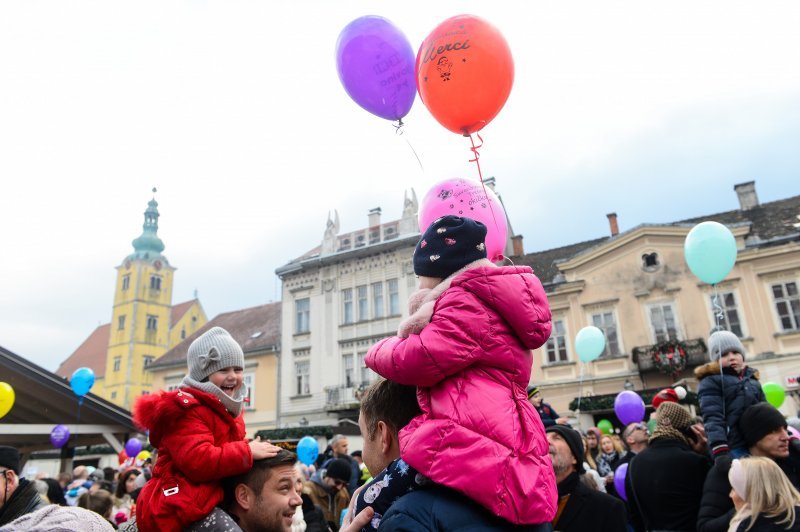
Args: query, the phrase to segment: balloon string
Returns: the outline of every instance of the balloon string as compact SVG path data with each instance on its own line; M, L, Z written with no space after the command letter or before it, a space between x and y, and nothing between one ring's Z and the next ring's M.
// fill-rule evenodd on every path
M402 121L402 119L398 119L397 123L392 123L392 124L396 131L395 132L397 135L403 137L416 159L419 165L421 171L424 175L424 168L422 163L415 149L411 143L406 132L403 128L405 124Z
M712 303L715 313L715 317L716 325L715 330L723 330L721 325L724 318L724 310L720 303L720 300L716 284L714 284L714 295L712 299Z
M474 159L470 159L469 162L475 162L478 172L483 191L487 201L495 226L495 228L499 233L500 231L494 211L485 187L479 162L480 154L478 150L482 147L484 142L479 133L474 134L478 137L480 144L476 146L472 134L469 134L469 138L471 142L471 148L470 148L474 155ZM494 260L493 256L490 260Z
M578 404L577 402L576 414L580 416L580 406L583 393L582 384L583 386L584 370L585 365L582 361L581 365L580 378L579 391Z

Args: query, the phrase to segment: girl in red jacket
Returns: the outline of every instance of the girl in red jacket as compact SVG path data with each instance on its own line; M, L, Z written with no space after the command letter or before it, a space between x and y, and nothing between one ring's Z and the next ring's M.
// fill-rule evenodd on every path
M417 398L422 412L398 433L402 460L426 478L461 492L512 524L538 524L551 522L556 510L557 490L544 427L533 406L527 400L526 388L531 378L532 350L546 343L551 331L551 315L544 289L529 267L496 266L486 258L485 244L486 226L468 218L445 216L433 222L417 245L413 258L414 270L420 279L420 290L410 297L410 317L400 325L399 335L381 341L368 352L365 364L382 376L398 383L418 386Z
M223 500L222 478L241 474L250 470L254 460L276 456L279 448L267 442L246 441L244 421L241 413L245 391L243 385L244 354L238 343L222 328L214 327L193 341L189 348L187 358L189 371L178 390L139 397L134 408L134 421L149 433L150 442L158 449L158 457L150 480L144 486L137 500L136 525L140 531L181 531L202 519L231 520L223 511L215 507Z

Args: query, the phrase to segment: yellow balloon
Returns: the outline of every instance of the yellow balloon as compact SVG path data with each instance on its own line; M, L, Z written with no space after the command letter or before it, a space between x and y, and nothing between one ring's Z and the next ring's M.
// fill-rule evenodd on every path
M143 450L137 454L136 459L142 461L144 461L152 456L150 452L146 450Z
M4 382L0 382L0 418L4 417L11 409L15 401L15 394L13 388L9 384Z

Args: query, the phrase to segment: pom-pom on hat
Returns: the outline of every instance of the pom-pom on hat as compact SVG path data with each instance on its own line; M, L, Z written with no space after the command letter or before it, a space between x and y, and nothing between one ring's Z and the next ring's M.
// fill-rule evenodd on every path
M712 361L718 360L727 353L733 351L740 353L744 359L745 354L745 350L743 345L737 336L733 332L721 330L715 332L709 337L708 346L709 353Z
M659 406L664 402L672 402L679 403L679 398L678 393L672 388L665 388L656 393L652 401L652 405L654 409L658 409Z
M761 402L747 408L741 415L739 421L739 429L743 436L749 449L765 436L781 428L786 428L788 423L779 410L767 402Z
M436 220L426 229L416 247L413 258L414 272L418 275L444 279L465 266L477 260L487 258L485 242L487 231L486 225L469 218L447 215Z
M229 367L244 367L244 357L242 349L226 330L219 327L213 327L192 342L188 350L187 359L190 377L196 381L201 382L214 372Z

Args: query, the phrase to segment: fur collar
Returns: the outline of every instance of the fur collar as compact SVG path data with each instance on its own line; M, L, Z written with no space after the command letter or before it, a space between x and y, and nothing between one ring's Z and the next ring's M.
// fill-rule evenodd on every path
M436 301L451 285L453 280L462 273L468 270L483 267L496 267L496 265L487 259L480 259L466 265L446 278L432 289L420 289L411 294L409 298L409 317L401 323L398 329L398 336L403 337L407 337L411 334L418 334L430 321Z
M721 374L719 361L713 361L700 366L696 367L694 371L695 376L699 381L707 377ZM743 377L752 377L758 380L760 377L758 371L748 366L746 366L743 372ZM733 374L731 373L726 373L727 374Z

